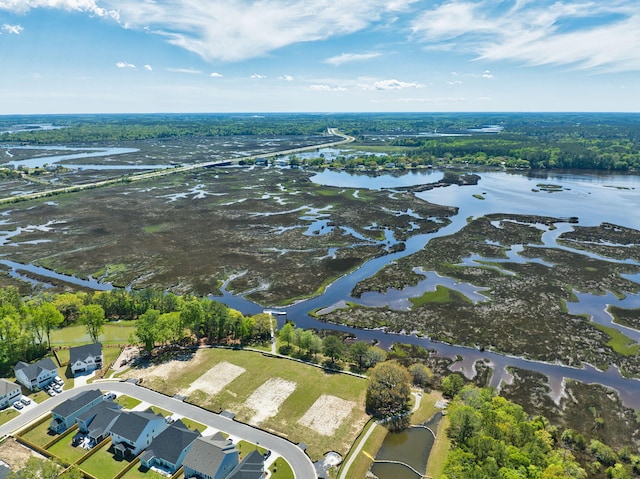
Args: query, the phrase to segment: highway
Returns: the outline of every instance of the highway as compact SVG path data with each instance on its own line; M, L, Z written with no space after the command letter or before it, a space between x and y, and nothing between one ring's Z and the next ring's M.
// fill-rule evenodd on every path
M16 195L4 198L0 198L0 204L36 199L66 193L70 193L122 183L134 182L202 168L207 168L232 164L237 164L242 161L250 161L259 158L268 158L278 156L288 155L325 148L335 147L355 141L354 137L342 134L331 128L327 131L333 135L343 139L322 144L279 151L257 155L241 157L230 160L219 160L204 162L152 171L150 172L127 176L123 176L111 179L53 189L32 193ZM151 164L149 168L154 168Z
M291 465L296 479L315 479L317 476L312 462L305 452L296 445L284 439L248 425L234 421L230 419L195 406L128 382L105 380L67 390L36 405L32 405L24 409L19 416L0 426L0 437L9 436L33 421L46 414L63 401L81 392L91 389L99 388L104 391L111 391L127 395L219 430L269 449L283 457Z

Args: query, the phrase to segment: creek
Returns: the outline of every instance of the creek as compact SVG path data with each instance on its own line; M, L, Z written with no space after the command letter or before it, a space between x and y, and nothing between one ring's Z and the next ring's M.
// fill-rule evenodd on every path
M319 321L308 315L311 311L340 307L348 301L371 306L388 305L393 308L402 309L408 307L408 298L418 296L440 284L459 291L474 301L483 301L482 289L470 284L459 284L448 278L441 278L433 272L418 270L425 278L418 286L381 293L369 293L360 298L351 298L350 293L356 284L374 274L391 262L414 253L425 247L431 239L454 234L467 224L468 219L496 213L547 216L557 218L578 218L579 226L597 226L605 222L640 230L640 215L629 213L640 209L640 177L629 175L609 175L586 173L519 173L499 172L482 172L478 185L440 187L416 195L432 203L459 207L459 213L451 218L452 222L434 233L413 235L405 243L407 249L372 259L328 286L323 294L277 310L287 314L278 317L281 325L286 318L303 328L330 329L346 332L362 340L378 342L382 347L389 347L395 342L413 344L434 350L438 355L454 359L451 370L463 372L469 379L475 375L475 363L480 360L492 366L493 374L489 384L497 387L504 381L509 382L512 378L507 368L513 367L535 371L548 376L553 400L558 401L562 395L564 379L572 379L589 384L597 383L617 390L625 405L640 409L640 380L623 378L616 368L601 371L589 365L579 369L556 363L547 363L454 345L441 343L413 335L390 334L382 330L365 330ZM313 176L312 181L322 185L354 188L363 190L431 183L441 178L442 171L426 170L405 175L379 175L375 177L344 172L325 171ZM596 322L614 327L633 339L640 340L640 332L613 323L605 311L609 302L625 308L638 308L638 295L629 295L624 299L617 299L610 295L601 296L578 294L578 302L570 305L572 313L590 315ZM96 289L108 289L111 285L93 280L88 281L51 272L42 268L2 260L0 263L8 267L13 275L21 276L20 271L27 271L37 275ZM239 295L232 294L222 287L223 296L214 298L246 314L258 314L265 308ZM558 245L556 241L561 232L570 231L574 224L560 222L556 231L539 224L543 231L542 240L546 247L567 249L576 253L601 258L591 253ZM525 245L513 245L508 255L511 261L542 261L535 258L525 258L517 255ZM473 256L464 260L465 265L488 259ZM553 191L541 189L541 185L554 184ZM638 282L640 275L626 275L631 281ZM491 259L498 268L501 260ZM631 260L624 260L630 264L638 264Z

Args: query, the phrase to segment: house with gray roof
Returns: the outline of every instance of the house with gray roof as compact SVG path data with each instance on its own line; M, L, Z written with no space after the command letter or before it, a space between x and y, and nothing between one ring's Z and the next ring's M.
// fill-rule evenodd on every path
M0 410L12 404L20 399L22 395L22 391L20 385L9 381L5 379L0 379Z
M97 444L103 440L109 435L111 428L121 413L122 406L110 400L105 399L88 410L77 416L76 421L79 431L89 437L91 441Z
M154 467L158 467L173 474L181 467L185 457L194 442L201 434L196 430L190 430L181 420L177 420L170 425L153 440L145 452L141 456L140 460L141 466L149 468Z
M78 394L58 405L51 411L52 417L49 427L50 430L56 433L61 433L65 431L75 423L77 417L89 410L104 400L103 394L97 389L93 389Z
M156 414L150 409L143 411L127 411L121 413L111 428L110 433L115 456L124 458L137 456L143 450L151 444L152 440L167 428L167 423L164 417L160 414Z
M243 460L232 471L227 477L226 479L259 479L263 478L265 461L264 456L259 451L255 450L247 454Z
M57 367L50 358L46 358L31 364L20 361L14 366L15 379L31 391L42 389L53 381L57 374Z
M103 361L102 347L101 343L94 343L81 346L71 347L69 351L70 356L69 365L71 371L74 376L80 373L93 371L97 369L102 369Z
M224 479L239 465L239 453L231 441L225 438L220 432L213 436L197 438L188 452L183 462L184 472L185 479L193 478L206 479Z

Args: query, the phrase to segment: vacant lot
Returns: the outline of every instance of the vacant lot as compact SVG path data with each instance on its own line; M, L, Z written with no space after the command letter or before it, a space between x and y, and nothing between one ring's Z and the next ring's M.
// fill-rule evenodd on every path
M231 381L215 396L199 390L192 391L188 400L214 411L229 410L236 413L236 419L245 422L260 422L260 427L286 437L295 442L304 442L309 445L308 451L312 458L317 459L330 449L345 454L369 417L364 412L366 380L341 374L329 374L321 369L284 359L274 358L258 353L240 350L216 349L202 349L192 356L147 367L133 368L126 373L126 377L142 377L144 385L170 395L187 390L192 384L218 365L227 368L226 363L247 371ZM310 409L310 417L333 414L337 417L331 419L331 428L309 427L300 422ZM166 379L157 376L157 370L163 371ZM331 407L337 404L342 405L339 412ZM341 422L336 419L339 414L342 418Z

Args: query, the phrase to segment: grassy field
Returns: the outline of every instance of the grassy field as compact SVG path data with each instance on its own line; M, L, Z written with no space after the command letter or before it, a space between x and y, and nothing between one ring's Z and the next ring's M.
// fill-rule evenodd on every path
M119 395L115 400L115 402L119 404L125 409L132 409L139 405L142 401L139 400L125 395Z
M111 443L109 442L99 450L83 462L79 464L80 469L98 478L113 478L127 466L128 462L124 460L115 460L113 455L109 450Z
M51 336L51 342L52 346L73 346L91 343L91 339L87 333L85 325L75 325L52 331ZM123 344L128 343L131 336L135 330L135 321L120 321L116 322L107 322L104 327L104 332L100 335L99 340L104 344Z
M236 413L236 419L247 423L255 412L243 405L253 392L270 379L277 378L295 383L296 387L292 394L283 402L277 414L263 421L259 427L284 436L293 441L309 444L308 452L313 459L319 459L326 451L333 450L345 454L369 417L364 412L366 381L360 378L341 374L330 374L321 369L289 360L265 356L259 353L240 350L208 349L199 351L197 359L191 359L195 366L186 368L170 380L147 374L144 368L131 370L129 375L143 378L146 386L172 396L186 389L203 374L217 364L227 362L245 369L246 373L242 374L230 383L219 393L213 396L202 391L196 391L188 396L189 401L217 412L227 409ZM297 423L321 395L334 396L354 403L355 407L330 437Z
M37 426L33 428L24 434L21 435L22 437L31 442L42 447L54 439L54 435L50 434L49 427L50 421L46 420Z
M1 425L9 421L19 415L18 411L14 408L10 406L9 407L1 412L0 413L0 425Z
M382 444L388 432L386 428L374 423L370 423L365 430L373 426L374 430L364 443L357 456L350 466L347 477L355 479L364 479L373 461L372 458L376 455ZM354 452L352 450L344 459L343 464L346 464ZM360 442L359 441L354 444L354 450Z
M637 355L640 351L640 345L613 327L604 326L593 322L594 326L607 334L611 339L605 344L617 353L628 357Z
M436 436L436 439L433 446L428 460L426 474L429 477L437 478L441 477L446 459L451 446L451 442L445 431L449 426L449 418L445 415L440 422Z
M167 479L163 476L154 471L149 469L142 471L139 466L137 467L132 467L121 479Z
M73 464L88 452L80 447L73 447L71 444L73 435L70 435L57 442L47 450L64 461Z

